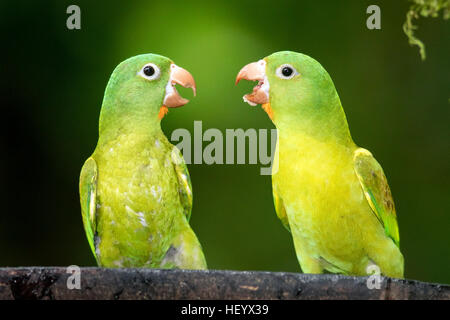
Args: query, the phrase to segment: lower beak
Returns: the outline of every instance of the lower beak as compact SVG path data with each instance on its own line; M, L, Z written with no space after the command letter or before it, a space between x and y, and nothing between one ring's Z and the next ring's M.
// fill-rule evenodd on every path
M236 78L236 84L238 84L240 80L258 81L258 85L253 88L253 93L247 94L243 97L244 101L248 103L253 106L257 104L265 104L269 102L269 84L265 72L266 67L266 63L263 59L256 62L250 63L242 68L239 72Z
M175 87L176 83L186 88L192 88L195 97L196 94L196 87L194 79L192 75L186 70L172 63L170 67L170 77L168 82L166 86L166 94L163 101L163 106L170 108L180 107L188 103L188 100L180 96Z

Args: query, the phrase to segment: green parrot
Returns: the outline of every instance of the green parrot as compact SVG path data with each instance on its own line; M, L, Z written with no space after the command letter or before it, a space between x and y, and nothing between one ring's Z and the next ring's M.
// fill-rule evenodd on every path
M194 79L188 71L177 66L168 58L153 54L143 54L125 60L115 68L106 87L99 120L99 139L94 153L86 161L81 171L79 188L83 224L89 244L99 266L110 267L137 267L162 268L206 269L206 264L200 243L189 224L192 205L192 189L189 174L180 151L170 143L161 129L161 120L170 108L182 106L189 101L180 96L175 88L176 84L196 90Z
M238 74L236 84L242 79L259 81L252 93L244 96L244 100L251 105L261 104L277 128L278 138L272 173L272 183L274 203L277 215L287 229L292 233L297 258L304 273L320 273L327 272L351 275L367 275L377 271L385 276L403 278L404 260L399 248L399 233L392 195L382 168L369 151L359 147L353 142L339 97L330 76L318 62L309 56L294 52L284 51L275 53L259 61L246 65Z

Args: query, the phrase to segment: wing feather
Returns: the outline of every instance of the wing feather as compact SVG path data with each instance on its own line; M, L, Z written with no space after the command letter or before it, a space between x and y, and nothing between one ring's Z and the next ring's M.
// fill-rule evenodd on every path
M273 196L274 204L277 216L281 221L284 227L290 232L290 228L288 219L284 205L284 204L281 198L278 194L275 188L273 188Z
M93 158L89 158L85 163L81 171L80 178L80 183L79 187L80 195L80 201L82 213L82 218L85 231L90 247L95 257L98 258L96 256L94 240L96 232L96 205L97 183L97 166L95 161Z
M185 215L188 221L190 220L193 202L193 197L192 186L190 176L186 165L184 159L179 150L179 149L174 146L172 153L172 160L176 174L177 174L179 189L180 200L183 207Z
M397 246L399 246L399 231L397 221L395 208L391 192L385 175L381 166L367 149L359 148L354 153L354 165L355 171L358 177L365 196L373 212L383 226L387 235L393 239Z

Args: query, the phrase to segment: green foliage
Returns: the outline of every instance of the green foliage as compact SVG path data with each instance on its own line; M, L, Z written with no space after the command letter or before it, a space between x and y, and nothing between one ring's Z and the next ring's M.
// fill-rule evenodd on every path
M443 10L443 19L448 19L450 15L450 0L409 0L414 3L411 5L406 15L406 20L403 25L403 29L408 38L411 45L416 45L419 47L421 59L425 60L426 56L424 43L418 39L414 34L414 30L417 30L417 26L413 24L413 19L418 19L420 16L425 17L438 17L440 11Z

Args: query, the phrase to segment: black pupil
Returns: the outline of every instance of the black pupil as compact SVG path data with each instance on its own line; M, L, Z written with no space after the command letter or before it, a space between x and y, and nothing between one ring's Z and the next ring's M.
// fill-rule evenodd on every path
M147 76L152 76L155 72L154 68L151 66L146 66L143 71L145 72L143 73Z
M292 68L288 67L283 67L282 72L283 75L287 77L291 76L293 72Z

